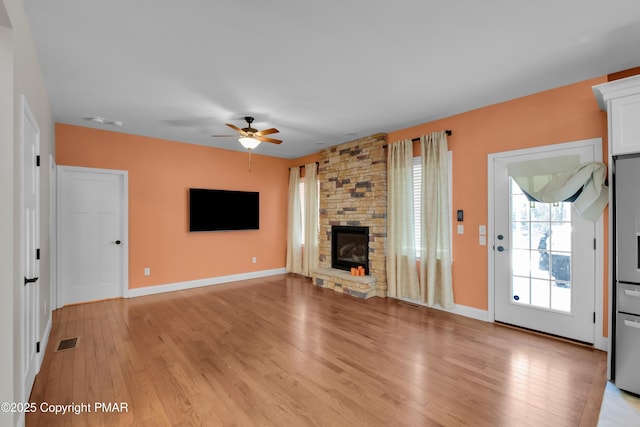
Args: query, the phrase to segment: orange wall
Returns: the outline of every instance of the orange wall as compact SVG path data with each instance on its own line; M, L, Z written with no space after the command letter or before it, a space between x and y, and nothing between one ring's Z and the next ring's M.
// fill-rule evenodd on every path
M478 242L478 225L488 225L488 197L487 156L492 153L602 137L604 149L603 158L606 163L606 114L599 109L591 86L608 81L605 76L501 103L409 128L389 133L388 138L389 143L449 128L454 133L448 139L450 149L453 153L453 210L464 209L465 234L459 235L454 232L453 239L454 260L453 269L453 284L456 303L484 310L488 309L488 261L487 246L480 246ZM606 300L608 280L604 280L604 294ZM605 301L605 323L607 318L607 301ZM604 265L607 270L607 260L605 255ZM605 270L604 279L609 275Z
M128 171L129 189L129 289L280 268L285 267L288 175L290 160L252 154L252 171L248 170L249 158L247 153L213 148L164 140L61 124L56 124L56 157L58 165L64 165L123 170ZM254 191L260 191L260 230L247 231L188 233L188 191L190 187ZM143 273L146 267L151 268L151 275L145 277ZM257 257L257 264L252 263L253 256Z
M289 167L296 167L311 163L318 162L320 158L320 153L318 152L303 157L291 160L290 159L290 163Z
M296 159L290 160L290 168L303 166L307 164L313 163L315 162L319 162L320 156L320 152L315 153ZM300 170L300 177L304 177L307 170L303 167Z

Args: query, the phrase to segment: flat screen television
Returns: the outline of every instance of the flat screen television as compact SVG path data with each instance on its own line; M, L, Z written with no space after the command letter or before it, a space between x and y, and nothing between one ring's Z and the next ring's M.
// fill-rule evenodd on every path
M259 193L255 192L189 188L189 232L212 231L247 230L259 230Z

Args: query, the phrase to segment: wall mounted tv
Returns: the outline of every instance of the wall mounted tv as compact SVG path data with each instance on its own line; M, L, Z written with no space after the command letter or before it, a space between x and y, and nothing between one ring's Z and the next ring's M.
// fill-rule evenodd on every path
M247 230L259 230L259 192L253 192L209 189L189 188L189 232L212 231Z

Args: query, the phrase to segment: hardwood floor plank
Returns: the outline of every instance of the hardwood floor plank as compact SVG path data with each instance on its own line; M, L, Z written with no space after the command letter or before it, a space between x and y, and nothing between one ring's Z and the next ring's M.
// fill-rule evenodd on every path
M62 308L54 312L51 338L30 400L36 403L66 403L125 402L129 411L55 415L47 413L26 414L27 426L89 425L94 426L258 425L335 426L525 426L595 426L606 381L606 354L600 351L498 325L380 298L360 300L313 286L307 278L284 275L131 299L112 300ZM80 337L79 348L56 353L52 351L59 338Z

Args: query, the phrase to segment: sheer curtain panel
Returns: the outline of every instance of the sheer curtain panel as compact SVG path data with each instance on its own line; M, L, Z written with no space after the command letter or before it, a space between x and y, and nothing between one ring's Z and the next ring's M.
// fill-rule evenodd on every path
M306 276L311 276L313 269L317 267L318 261L318 249L319 225L318 186L317 163L305 164L304 190L305 194L304 201L305 206L304 211L304 245L302 261L302 273Z
M452 257L450 236L451 222L451 215L449 203L449 172L448 149L446 131L420 136L422 170L421 219L421 231L420 289L422 297L422 302L430 306L437 304L444 308L453 308L454 304L452 285L451 262Z
M387 241L388 251L386 260L388 288L389 296L416 300L420 299L420 291L416 268L413 196L413 144L411 140L403 140L388 145L388 174Z
M300 182L300 171L298 167L290 168L288 208L287 246L286 271L299 274L302 274L302 246L301 242L302 232L301 204L299 188Z

